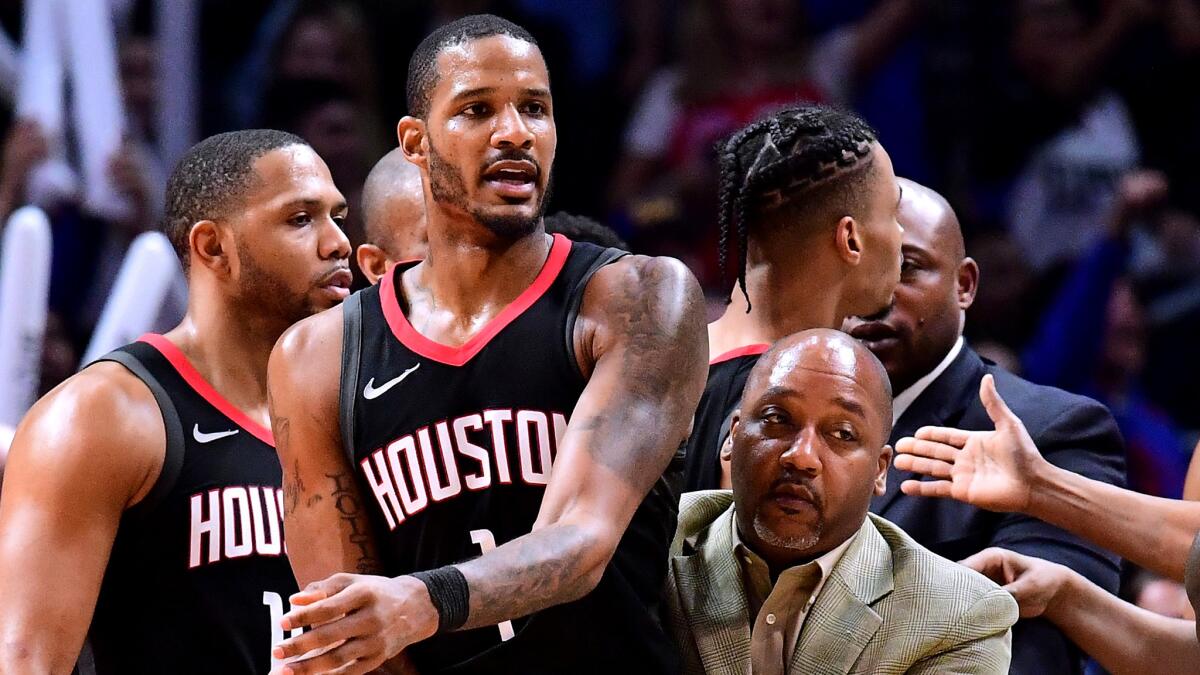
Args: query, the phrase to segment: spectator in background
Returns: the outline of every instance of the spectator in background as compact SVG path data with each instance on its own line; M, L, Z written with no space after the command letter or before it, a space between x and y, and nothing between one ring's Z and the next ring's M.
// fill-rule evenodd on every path
M919 14L916 0L885 0L858 23L832 31L815 44L810 40L801 4L787 0L698 0L684 5L679 21L680 60L653 75L640 96L625 134L623 154L610 187L610 199L632 226L665 225L650 238L649 247L682 256L709 290L725 291L717 275L714 229L716 182L712 149L716 142L744 125L797 102L847 104L855 83L872 70L904 36ZM632 244L644 249L636 237Z
M336 184L345 196L350 209L345 222L345 230L353 246L357 247L366 241L363 225L362 191L374 157L378 157L382 152L378 137L370 125L371 116L351 91L336 81L325 79L278 80L265 98L261 126L295 133L305 139L326 162Z
M118 36L119 72L126 112L126 139L120 151L110 159L109 169L114 188L126 197L130 206L121 217L105 220L84 210L78 195L43 205L52 225L52 256L50 310L61 319L75 349L81 351L104 305L130 242L135 236L155 227L161 210L159 183L165 183L152 142L154 112L159 91L154 73L152 40L142 33ZM28 200L27 184L31 169L46 155L46 140L37 124L28 120L15 120L8 130L3 153L4 166L0 170L0 214L4 218ZM164 322L176 321L183 307L165 307Z
M362 191L362 215L366 241L356 248L355 257L360 271L370 284L376 284L394 263L424 259L428 247L423 186L420 169L406 159L401 149L392 150L379 160L366 178Z
M1118 176L1135 166L1141 153L1131 118L1121 98L1105 84L1104 71L1124 37L1144 16L1142 0L1111 0L1101 3L1098 13L1088 14L1083 0L1021 0L1009 4L1011 25L1006 43L994 46L1007 52L999 65L977 75L974 103L967 119L972 128L972 156L966 169L975 187L981 217L992 224L1006 223L1026 262L1039 274L1082 253L1102 232L1103 217L1109 209ZM981 49L976 58L990 65L996 55ZM1006 196L999 201L981 195L989 190Z
M367 26L359 3L348 0L284 0L275 3L261 20L248 52L228 83L225 98L229 101L227 126L242 128L260 125L268 102L263 98L278 90L280 82L318 80L335 82L345 90L358 107L365 126L382 138L385 127L390 131L391 124L383 124L379 118L378 77Z
M1005 361L1015 365L1014 372L1019 372L1020 364L1016 352L1026 341L1036 326L1036 320L1045 302L1036 292L1035 280L1018 247L1009 234L1003 231L993 231L970 237L968 248L988 282L979 286L966 327L966 333L978 347L987 344L992 351L1009 351L1010 355Z
M1120 436L1111 415L1097 402L1056 389L1038 386L982 360L962 338L963 320L974 298L980 272L974 260L966 256L956 213L938 193L903 178L899 219L904 228L902 273L892 308L873 320L851 319L844 327L863 342L886 366L895 397L890 442L894 444L927 425L952 426L962 429L991 429L993 423L976 394L982 377L994 377L1052 464L1106 483L1123 485L1124 455ZM1006 516L959 503L911 496L901 493L901 483L915 476L894 466L889 469L886 491L872 500L871 511L895 523L926 548L955 561L996 545L1063 563L1112 593L1120 583L1117 558L1050 524L1024 516ZM1013 627L1012 673L1082 673L1082 656L1059 631L1045 621L1024 621Z
M1117 199L1108 220L1108 233L1077 262L1043 318L1039 330L1022 355L1025 374L1032 380L1094 397L1111 408L1127 444L1129 486L1141 492L1177 499L1181 496L1191 448L1175 425L1145 394L1140 378L1146 361L1146 315L1129 281L1132 230L1137 221L1151 214L1166 199L1168 187L1164 176L1156 171L1145 171L1128 174L1120 182Z

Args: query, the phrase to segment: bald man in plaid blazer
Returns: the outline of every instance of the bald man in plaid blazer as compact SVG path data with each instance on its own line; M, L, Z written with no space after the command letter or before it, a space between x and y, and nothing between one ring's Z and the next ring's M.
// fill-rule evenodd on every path
M1011 656L1011 628L1019 614L1013 597L983 576L926 550L889 521L867 513L870 496L884 491L892 449L885 444L891 425L891 392L881 363L858 342L838 331L812 330L783 339L763 355L748 378L741 405L732 418L730 451L733 489L683 494L678 529L672 548L665 603L686 674L773 675L919 673L1006 674Z
M871 514L832 572L807 615L785 672L794 674L901 673L1007 673L1010 657L1010 628L1018 616L1013 597L980 575L927 551L891 523ZM748 603L734 549L732 492L719 490L689 493L682 496L679 532L669 574L668 599L673 633L682 654L685 674L742 675L751 672L751 629Z

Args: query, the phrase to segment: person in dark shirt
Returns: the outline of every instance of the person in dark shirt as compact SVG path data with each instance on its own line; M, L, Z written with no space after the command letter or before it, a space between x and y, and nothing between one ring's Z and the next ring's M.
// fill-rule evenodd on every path
M722 261L729 261L736 240L738 284L723 315L709 326L710 372L688 443L685 490L721 488L718 451L751 367L772 341L809 328L837 328L847 315L876 313L889 306L899 274L901 228L896 219L901 192L888 155L869 126L853 114L819 106L801 106L782 110L737 132L719 148Z
M939 194L920 185L901 179L904 192L899 217L905 228L902 275L892 310L874 320L852 319L844 327L877 355L887 368L895 395L892 444L930 424L972 430L994 428L978 395L981 379L989 373L1052 464L1105 483L1124 485L1125 452L1112 415L1098 402L1057 389L1030 383L981 358L961 338L965 314L974 297L979 278L978 265L966 255L960 228L953 210ZM994 545L1061 563L1112 593L1119 587L1119 558L1058 528L1029 516L1000 514L954 502L902 495L900 484L916 475L891 467L886 493L873 499L871 510L905 529L917 542L955 561ZM1021 621L1014 627L1012 673L1082 672L1082 653L1054 626L1043 620Z

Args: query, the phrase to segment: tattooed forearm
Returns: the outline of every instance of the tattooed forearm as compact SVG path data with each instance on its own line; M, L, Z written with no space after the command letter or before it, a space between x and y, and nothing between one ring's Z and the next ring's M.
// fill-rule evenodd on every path
M464 629L493 625L505 620L521 617L553 605L564 603L581 597L593 588L598 579L591 574L604 568L608 558L589 552L588 536L583 529L575 525L564 524L540 530L518 538L491 551L482 557L457 565L468 581L470 599L469 616ZM582 550L592 554L579 555Z
M381 564L373 554L371 548L372 540L359 499L353 488L353 477L349 472L331 473L324 474L334 482L331 497L342 521L349 529L348 541L359 549L359 556L356 562L356 568L359 573L367 574L381 572Z

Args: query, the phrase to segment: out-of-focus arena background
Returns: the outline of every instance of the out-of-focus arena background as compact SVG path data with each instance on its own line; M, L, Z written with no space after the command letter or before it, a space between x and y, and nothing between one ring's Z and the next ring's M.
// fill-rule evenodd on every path
M637 252L676 256L687 263L703 283L715 315L732 287L717 265L715 141L790 101L815 101L853 108L878 129L899 174L938 189L956 208L982 276L978 299L968 313L967 336L980 352L1026 378L1092 396L1112 408L1127 442L1131 488L1178 499L1200 424L1200 123L1200 3L1189 0L549 0L157 0L6 0L0 3L1 226L0 426L14 427L25 407L102 350L132 339L129 326L165 331L181 317L187 297L173 254L161 239L137 237L158 228L165 177L178 154L205 135L235 128L268 127L297 132L325 159L351 207L347 230L354 245L364 240L357 204L367 172L396 143L395 124L405 113L405 72L412 49L431 28L461 15L490 11L521 23L538 38L552 75L559 141L550 211L584 214L610 225ZM107 306L125 313L102 321Z

